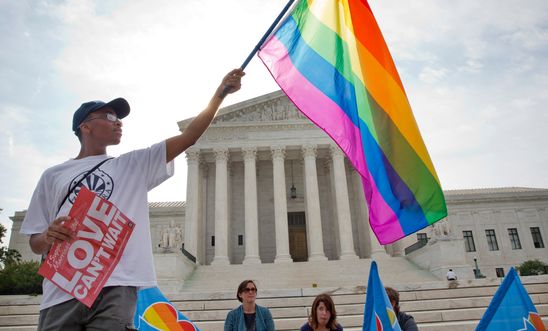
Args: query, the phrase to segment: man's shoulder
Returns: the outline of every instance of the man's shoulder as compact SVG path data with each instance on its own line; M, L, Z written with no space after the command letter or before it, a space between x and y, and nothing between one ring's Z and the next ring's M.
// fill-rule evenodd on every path
M43 172L43 176L47 177L48 176L55 175L77 164L75 160L73 159L69 159L63 162L49 167Z
M397 316L399 321L401 322L405 322L411 319L413 319L415 318L411 315L401 311L399 311Z

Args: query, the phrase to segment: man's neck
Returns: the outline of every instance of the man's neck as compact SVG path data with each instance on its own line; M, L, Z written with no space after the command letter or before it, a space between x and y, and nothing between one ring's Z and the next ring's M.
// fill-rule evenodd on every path
M80 159L91 156L103 155L106 154L106 147L100 148L92 148L86 147L82 145L79 153L75 159Z

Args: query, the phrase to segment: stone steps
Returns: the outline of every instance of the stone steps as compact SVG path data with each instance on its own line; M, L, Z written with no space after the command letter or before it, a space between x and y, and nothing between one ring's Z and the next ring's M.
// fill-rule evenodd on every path
M335 260L327 262L272 263L249 266L245 265L211 266L212 265L200 266L183 282L182 290L192 292L208 290L213 286L218 290L224 290L231 291L236 288L243 279L253 279L259 288L279 289L292 288L307 288L315 286L322 287L329 287L335 284L342 287L365 286L367 282L372 259L360 259L358 260ZM431 273L420 268L403 257L391 257L377 260L378 267L380 275L384 282L392 284L402 283L401 275L405 275L405 283L419 283L440 281Z
M421 331L446 330L466 331L475 329L501 280L497 279L485 279L460 282L456 288L449 288L449 283L442 281L401 285L394 285L400 292L402 310L413 315ZM276 330L298 330L306 320L312 301L317 294L326 292L331 294L335 302L340 322L347 330L361 330L365 297L365 289L362 285L357 287L274 289L259 289L257 303L269 307L275 320ZM224 319L229 311L240 304L235 298L235 291L199 291L195 292L183 291L167 295L177 308L181 310L186 316L195 321L202 331L212 331L223 330ZM9 330L36 330L40 297L24 296L0 296L0 331ZM544 321L548 324L548 276L539 276L535 277L523 277L522 280Z

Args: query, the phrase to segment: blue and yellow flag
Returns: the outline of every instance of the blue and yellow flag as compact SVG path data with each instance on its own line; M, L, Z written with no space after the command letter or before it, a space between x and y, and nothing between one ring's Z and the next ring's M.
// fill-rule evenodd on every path
M522 284L514 268L512 267L495 294L484 315L477 326L476 331L546 331L544 324L525 288Z
M174 307L172 303L167 299L157 287L143 289L138 292L137 307L134 319L134 323L139 331L199 331L195 324Z
M370 271L366 295L366 299L362 331L401 331L395 312L390 302L385 289L379 276L376 262L372 260Z

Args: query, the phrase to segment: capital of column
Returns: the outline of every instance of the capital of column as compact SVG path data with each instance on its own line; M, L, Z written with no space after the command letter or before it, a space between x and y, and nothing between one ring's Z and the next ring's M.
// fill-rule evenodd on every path
M245 161L252 161L256 159L257 147L243 147L242 149L243 157Z
M340 148L338 146L334 145L330 145L330 147L329 148L331 157L334 159L344 158L344 154Z
M312 144L306 144L302 146L302 151L304 159L305 158L316 158L317 154L317 146Z
M272 158L275 159L284 159L285 157L285 146L272 146L271 149Z
M196 149L187 149L185 152L188 165L189 164L194 163L198 163L200 160L200 151Z
M213 151L215 155L215 159L217 162L220 161L227 161L229 156L229 153L227 148L217 148L213 150Z

